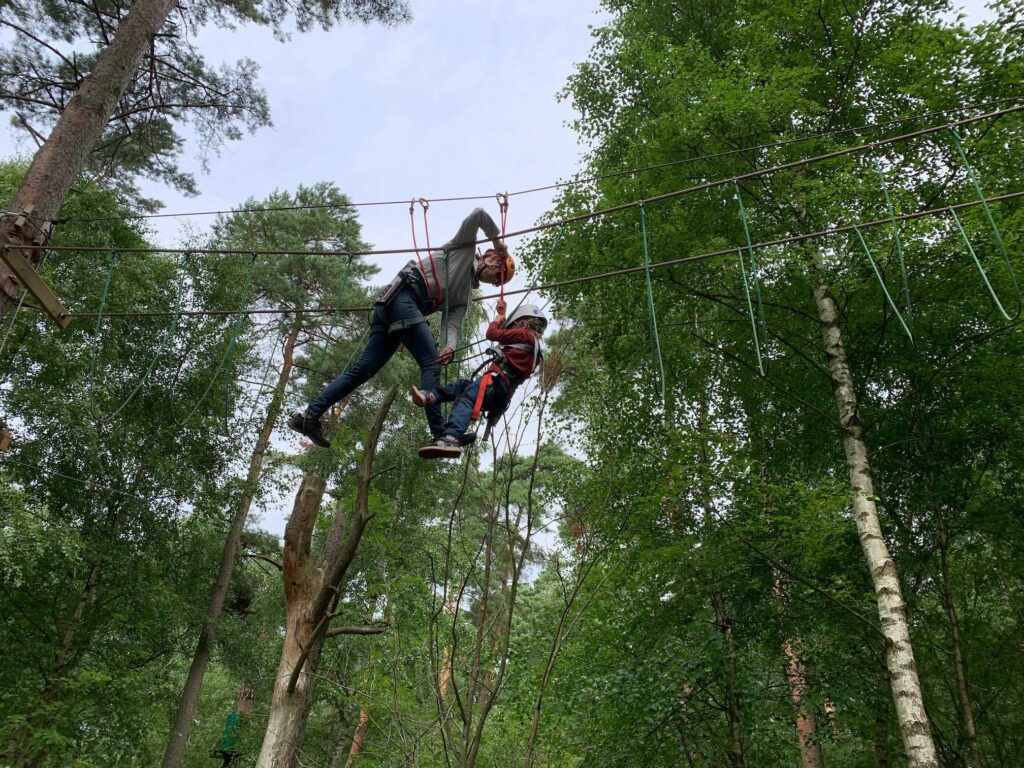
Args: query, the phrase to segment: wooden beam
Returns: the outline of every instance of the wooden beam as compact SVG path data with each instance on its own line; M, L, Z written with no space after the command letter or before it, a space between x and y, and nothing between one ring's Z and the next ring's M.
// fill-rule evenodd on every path
M4 425L0 425L0 452L8 450L11 440L11 434Z
M25 257L17 246L13 244L4 232L0 231L0 258L35 299L38 304L61 328L66 328L70 321L67 309L35 270L30 261Z

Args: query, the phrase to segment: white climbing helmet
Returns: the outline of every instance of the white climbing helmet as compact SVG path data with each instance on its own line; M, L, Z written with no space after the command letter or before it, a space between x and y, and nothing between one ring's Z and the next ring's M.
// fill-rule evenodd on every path
M519 320L526 318L538 318L546 329L548 320L539 307L533 304L521 304L509 315L506 322L506 326L510 326Z

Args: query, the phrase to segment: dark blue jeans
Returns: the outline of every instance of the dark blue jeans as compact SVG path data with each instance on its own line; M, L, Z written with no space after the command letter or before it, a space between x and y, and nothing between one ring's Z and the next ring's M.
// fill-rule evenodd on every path
M435 390L441 402L457 401L443 427L443 435L462 437L467 430L482 379L474 380L459 380ZM506 408L511 397L507 384L500 376L495 376L484 397L482 409L491 412L502 411Z
M424 321L390 333L387 328L393 323L423 316L428 312L424 293L415 286L405 285L386 307L376 306L371 324L371 334L366 347L355 364L330 383L311 402L305 411L309 417L319 418L331 407L374 376L392 357L403 343L419 365L421 372L420 389L437 390L440 383L440 366L437 361L438 351L432 333ZM439 435L445 427L440 405L425 407L428 425L433 435Z

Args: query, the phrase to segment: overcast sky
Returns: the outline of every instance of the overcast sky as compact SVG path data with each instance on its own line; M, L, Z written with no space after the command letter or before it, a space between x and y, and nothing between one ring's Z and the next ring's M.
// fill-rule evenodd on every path
M567 123L573 118L569 104L555 99L576 64L586 59L591 43L590 26L602 23L597 0L516 0L512 2L469 0L411 0L413 22L397 28L353 25L295 35L289 43L277 42L268 29L248 26L236 31L204 29L195 42L211 64L251 57L261 66L260 82L267 91L274 125L231 145L210 160L209 173L201 173L192 147L182 160L185 168L196 172L201 195L188 199L161 185L143 184L143 193L164 201L168 212L231 208L249 198L262 199L275 189L290 190L324 180L332 181L355 201L497 193L545 185L574 174L582 150ZM407 206L361 208L364 238L380 249L411 246ZM474 203L437 203L430 208L431 241L436 245L449 238ZM511 198L509 230L527 228L551 205L551 192ZM177 243L179 223L165 219L156 222L154 240L171 247ZM33 149L15 142L11 128L0 131L0 154L8 156ZM408 256L395 256L380 259L382 283ZM972 24L989 15L979 0L963 4ZM283 509L269 513L262 523L277 533L283 529ZM492 200L483 204L497 220L497 204Z

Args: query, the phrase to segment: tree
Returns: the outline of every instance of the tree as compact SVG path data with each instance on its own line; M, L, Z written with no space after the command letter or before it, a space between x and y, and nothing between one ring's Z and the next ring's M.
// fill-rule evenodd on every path
M229 497L222 484L236 454L230 441L218 434L239 393L233 379L246 360L246 341L236 339L233 356L222 319L198 317L180 326L169 317L79 320L61 337L46 333L43 318L24 310L6 327L1 402L16 436L4 469L4 482L25 502L3 509L6 548L17 555L8 564L21 571L19 590L4 593L4 615L20 618L4 627L4 642L19 650L4 663L3 738L6 762L20 767L82 759L116 763L137 750L150 763L158 756L137 713L165 701L168 668L163 659L173 654L182 623L191 621L192 602L216 553L208 548ZM152 310L174 313L176 305L202 309L210 301L237 300L242 282L232 260L185 264L163 254L141 254L119 261L68 254L48 266L47 278L88 307L105 312ZM70 227L62 234L84 245L147 246L136 224L119 219L130 210L128 200L94 184L78 184L71 209L80 216L85 209L111 219L107 225ZM2 167L4 191L11 195L23 169Z
M200 2L180 11L180 21L168 21L176 0L120 0L97 6L83 0L63 6L18 3L5 8L0 19L22 36L0 62L5 99L23 109L21 124L39 135L28 119L53 121L53 127L39 149L11 205L0 226L15 246L44 245L67 193L99 145L99 161L109 177L113 168L155 176L192 190L195 183L176 169L173 158L182 143L172 127L177 120L197 118L207 146L224 138L241 138L240 123L251 130L270 122L264 98L254 86L254 63L246 62L219 75L210 72L201 58L178 38L190 27L210 22L226 25L245 20L270 25L280 32L284 21L293 15L300 31L315 23L327 28L342 19L395 23L408 18L404 0L333 0L327 3L300 3L294 11L289 3L273 2L259 8L247 3ZM68 43L81 36L93 42L98 51L82 61L45 40L56 35ZM16 293L16 281L5 264L0 267L0 317L4 316ZM24 257L35 264L40 254L28 248ZM27 70L35 74L26 82L20 73Z
M218 621L228 592L248 514L264 477L264 460L283 408L298 346L311 344L333 331L336 318L329 319L301 311L319 295L335 297L338 306L356 304L356 298L366 300L357 289L357 280L374 271L364 265L324 258L296 255L263 262L255 275L252 306L285 309L285 321L271 325L282 337L280 346L273 337L271 351L281 350L280 368L265 415L257 431L241 493L224 544L221 560L163 761L165 768L179 765L187 743L203 679L216 642ZM353 251L364 249L354 211L333 185L325 183L309 188L301 187L295 195L276 193L265 201L248 200L240 212L217 221L210 246L233 249L305 250L326 248ZM292 208L310 206L307 210L268 211L264 208ZM295 313L290 319L286 311L290 309Z

